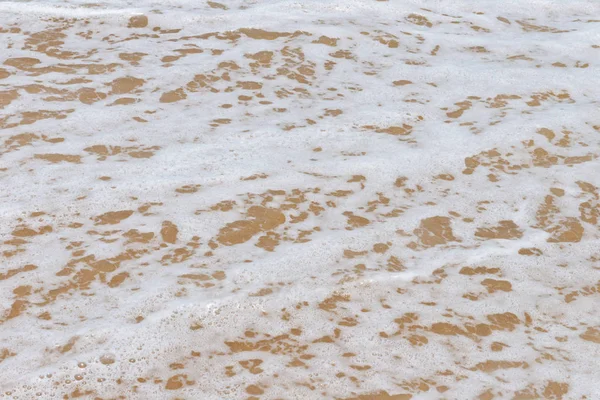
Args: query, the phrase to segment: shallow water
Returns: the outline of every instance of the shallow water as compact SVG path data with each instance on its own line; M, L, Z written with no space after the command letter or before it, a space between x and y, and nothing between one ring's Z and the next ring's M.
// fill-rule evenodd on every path
M80 1L0 2L0 357L0 398L13 399L459 399L600 399L600 247L600 110L600 3L593 1L282 1L110 1L96 3Z

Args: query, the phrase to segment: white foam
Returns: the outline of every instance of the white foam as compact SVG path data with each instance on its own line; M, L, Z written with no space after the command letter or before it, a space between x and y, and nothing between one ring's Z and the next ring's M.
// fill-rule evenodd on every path
M214 4L180 1L57 1L0 3L2 66L10 75L0 80L0 203L1 275L32 263L38 267L0 280L0 399L61 398L78 392L104 398L161 399L171 397L212 399L243 398L264 389L261 398L355 398L362 395L412 393L414 399L475 398L489 389L500 399L524 390L546 397L554 396L552 381L568 386L563 398L598 398L596 358L599 347L587 329L597 329L598 223L583 217L598 207L598 194L582 189L581 181L600 187L598 168L598 34L596 1L467 2L407 1L227 1L225 10ZM246 219L251 206L279 209L287 220L228 247L217 239L227 224ZM448 216L453 231L434 247L419 237L425 218ZM553 228L572 218L584 228L577 242L552 243ZM468 324L492 324L493 314L514 313L515 326L495 326L489 335L465 334ZM476 232L512 220L521 234L508 239L483 237ZM239 38L197 37L212 32L232 35L242 27L286 34L272 40L253 39L241 30ZM112 81L127 76L144 79L144 84L130 93L110 94ZM69 111L64 117L8 126L34 110ZM95 262L120 256L118 268L85 281ZM98 216L123 209L134 213L116 224L98 224ZM73 93L87 87L107 96L89 105ZM253 65L249 54L272 50L271 64ZM162 241L165 220L177 226L177 242ZM81 162L49 162L42 154L78 155ZM160 102L163 94L180 88L188 97L176 102ZM559 160L544 166L532 153L539 147ZM19 69L8 59L35 57L40 63ZM220 78L201 88L188 84L201 74ZM127 28L131 16L147 15L148 27ZM53 230L29 237L14 233L24 226L37 231L48 225ZM58 37L41 46L32 34L47 30ZM436 322L454 325L461 334L436 333ZM541 210L548 195L554 203L546 227ZM408 134L386 134L385 127L410 125ZM276 239L272 249L258 241L267 231ZM493 272L468 275L461 268L487 267ZM20 315L7 319L12 306L26 300ZM91 74L83 64L106 66L106 73ZM337 46L314 43L321 35L337 39ZM135 104L108 106L123 96L138 100ZM239 82L260 82L262 89L241 89ZM503 106L492 106L495 96L512 95ZM17 89L18 97L4 105L4 93ZM510 282L510 290L489 288L496 281ZM368 219L368 224L351 226L351 215ZM479 164L466 174L466 159L476 157ZM22 146L15 136L24 134L37 135ZM165 62L191 47L203 50ZM548 127L556 136L550 140L536 132ZM108 154L95 153L90 146L106 145ZM53 66L73 69L72 73L40 69ZM75 54L61 59L48 48ZM425 15L431 26L414 19L411 14ZM124 53L144 53L133 63ZM110 281L121 273L128 273L121 284ZM213 206L224 201L234 202L220 211ZM315 70L294 79L301 67ZM518 253L535 247L540 256ZM239 68L223 67L222 62L235 62ZM489 361L506 361L495 370ZM73 285L57 296L51 291ZM539 104L526 104L541 93ZM464 106L461 116L447 115ZM252 371L248 360L261 360ZM87 81L63 84L77 77ZM549 189L564 189L562 197Z

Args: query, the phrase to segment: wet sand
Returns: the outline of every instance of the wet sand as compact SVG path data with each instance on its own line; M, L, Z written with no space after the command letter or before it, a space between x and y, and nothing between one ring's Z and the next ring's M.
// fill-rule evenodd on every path
M462 399L600 399L600 159L600 4L594 1L321 1L133 2L0 2L0 399L330 399L351 400Z

